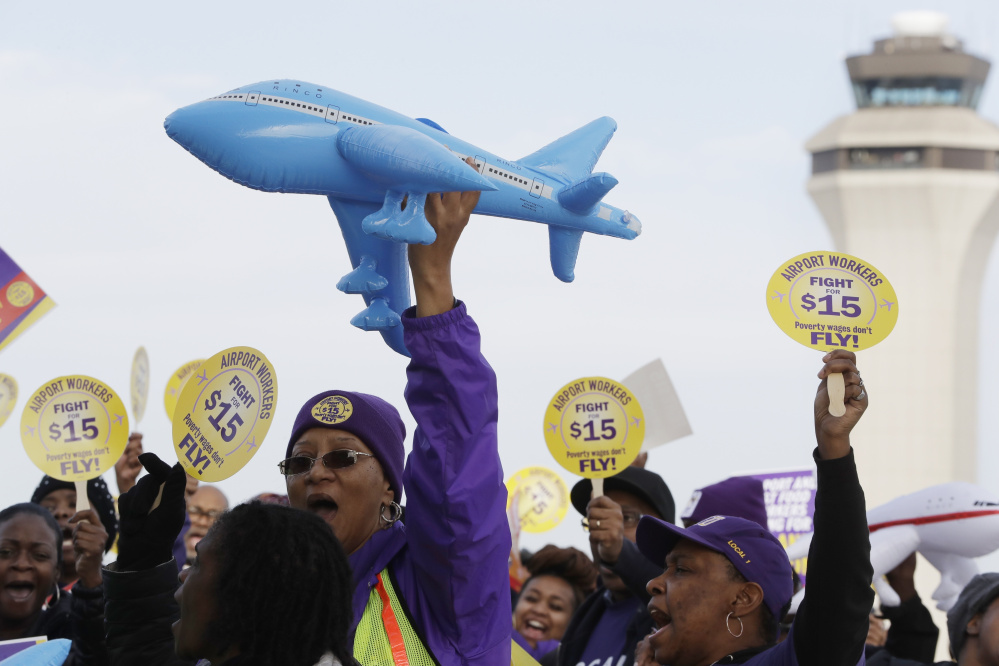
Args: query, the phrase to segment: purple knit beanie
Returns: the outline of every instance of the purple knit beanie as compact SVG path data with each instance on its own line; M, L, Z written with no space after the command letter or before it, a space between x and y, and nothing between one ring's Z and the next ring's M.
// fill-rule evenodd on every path
M405 427L397 410L387 402L373 395L331 389L307 400L296 417L285 455L290 456L293 447L303 433L312 428L328 428L346 431L358 437L373 453L378 460L398 503L402 498L402 474L405 463L404 443L405 439Z
M718 483L707 486L694 492L687 507L681 516L685 524L695 524L706 518L717 515L735 516L752 521L767 529L768 524L762 480L749 477L732 477Z

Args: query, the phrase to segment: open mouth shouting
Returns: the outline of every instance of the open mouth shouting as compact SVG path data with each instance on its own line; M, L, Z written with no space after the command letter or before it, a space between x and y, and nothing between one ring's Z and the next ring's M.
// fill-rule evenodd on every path
M650 614L656 629L653 635L657 635L664 629L672 624L672 619L670 615L658 609L650 608Z
M27 580L19 580L9 582L2 587L3 595L12 606L25 609L31 608L37 588L37 586L34 582Z
M314 513L324 520L328 524L330 524L338 512L338 504L334 501L332 497L324 493L313 493L308 496L307 501L307 506L308 510Z

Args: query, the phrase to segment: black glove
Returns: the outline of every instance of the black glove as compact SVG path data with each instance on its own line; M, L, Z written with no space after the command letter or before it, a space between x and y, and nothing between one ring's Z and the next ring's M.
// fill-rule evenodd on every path
M144 453L139 456L140 461L149 474L139 480L135 486L119 497L118 503L120 518L118 549L118 571L137 571L153 568L171 560L173 546L184 524L186 511L185 491L187 474L179 463L171 467L162 461L153 453ZM159 504L153 507L161 492Z

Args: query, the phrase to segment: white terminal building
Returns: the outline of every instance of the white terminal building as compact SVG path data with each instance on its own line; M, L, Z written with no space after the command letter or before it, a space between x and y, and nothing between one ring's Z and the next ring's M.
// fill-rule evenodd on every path
M977 482L977 404L980 292L987 263L999 225L999 128L975 112L990 68L989 62L964 51L962 42L947 31L948 17L932 12L910 12L893 17L894 36L875 41L872 53L848 57L846 63L857 106L855 113L836 118L806 143L812 158L812 173L807 188L830 229L835 249L857 256L877 267L892 282L898 298L899 318L893 333L878 346L858 353L858 363L871 395L871 407L853 438L869 508L930 485L955 480Z

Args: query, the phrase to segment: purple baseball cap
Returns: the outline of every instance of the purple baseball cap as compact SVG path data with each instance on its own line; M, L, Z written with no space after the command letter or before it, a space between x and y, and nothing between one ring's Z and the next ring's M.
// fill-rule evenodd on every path
M645 557L659 566L663 566L666 557L682 538L725 556L746 580L760 585L764 594L764 604L771 612L776 620L780 621L793 596L792 568L784 548L773 534L753 521L731 516L711 516L685 529L645 515L640 521L637 530L637 546Z

